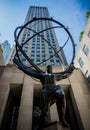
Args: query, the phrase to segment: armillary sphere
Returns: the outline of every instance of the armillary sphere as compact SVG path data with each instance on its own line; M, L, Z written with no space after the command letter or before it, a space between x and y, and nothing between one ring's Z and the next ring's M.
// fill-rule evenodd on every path
M16 45L16 53L14 59L16 60L18 59L20 63L22 62L22 58L20 57L24 57L27 60L30 67L40 73L45 72L40 68L40 65L44 64L42 63L45 62L49 60L57 55L58 59L60 60L61 66L63 66L63 62L59 54L61 52L68 42L69 42L69 45L67 46L71 45L72 49L72 57L70 62L66 68L62 69L62 71L56 73L62 74L69 73L71 73L72 68L73 64L73 62L75 55L75 44L71 34L68 29L67 27L66 27L61 23L57 21L52 18L36 18L36 17L34 18L28 22L21 26L18 26L15 30L14 34ZM53 55L41 62L37 64L33 62L31 58L30 59L30 55L27 55L27 54L24 49L24 47L29 41L30 45L32 43L32 39L36 37L37 36L41 37L41 39L43 39L46 45L47 43L52 49L54 53ZM43 36L45 35L41 35L47 31L54 30L52 29L57 29L58 27L59 31L61 29L63 29L67 35L67 37L65 41L62 46L59 46L61 47L57 49L53 47L52 43L49 43L51 42L47 40L49 39L45 39L47 38ZM30 34L27 39L22 42L21 40L20 40L22 36L25 31L30 32ZM46 21L51 22L50 26L48 26L44 28L42 28L42 24ZM35 28L37 28L39 27L38 31L37 32ZM25 66L27 66L26 64Z

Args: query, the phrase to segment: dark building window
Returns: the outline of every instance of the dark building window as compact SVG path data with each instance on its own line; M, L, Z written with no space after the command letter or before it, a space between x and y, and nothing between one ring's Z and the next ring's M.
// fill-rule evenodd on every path
M47 59L44 57L42 57L42 61L45 61Z
M38 47L37 45L37 49L40 49L40 44Z
M51 65L54 65L54 61L55 60L51 59L50 60Z
M50 62L50 65L55 65L54 62Z
M31 57L34 57L34 54L31 54Z
M89 48L85 45L83 46L83 50L86 56L87 56L89 52Z
M37 57L40 58L40 54L37 54Z
M31 53L35 53L35 50L32 50Z
M22 87L22 85L14 85L16 84L10 86L10 92L6 106L5 112L3 118L1 126L1 129L0 130L16 130L18 118L19 109L21 97Z
M52 43L55 43L54 39L52 39Z
M45 50L42 50L42 53L45 53Z
M90 30L88 33L88 37L90 38Z
M42 45L42 49L45 49L44 45L43 47Z
M22 58L22 61L24 65L26 63L26 59L24 58Z
M46 64L46 62L44 62L41 64L45 66Z
M34 58L32 56L31 60L34 62Z
M85 75L87 78L89 74L88 70L86 70Z
M78 61L80 66L81 66L81 69L83 67L84 63L81 57L80 57Z
M35 46L32 46L32 49L35 49Z

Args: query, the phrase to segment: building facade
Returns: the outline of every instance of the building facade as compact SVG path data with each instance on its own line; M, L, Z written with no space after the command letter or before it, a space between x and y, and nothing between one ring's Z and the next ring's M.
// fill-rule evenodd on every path
M4 66L0 66L0 130L37 130L38 126L43 122L39 120L40 114L40 108L39 110L40 104L40 94L42 87L41 83L38 82L34 80L29 76L24 73L14 66L9 64L10 65ZM59 122L58 114L57 111L56 104L53 104L50 108L50 110L48 116L48 122L54 122L41 130L89 130L90 130L90 99L90 90L89 88L90 86L82 73L79 69L75 69L74 71L69 78L58 81L57 84L61 86L61 87L65 93L67 103L66 108L66 119L70 125L70 127L68 128L64 128ZM57 66L58 67L53 67L53 72L61 71L60 70L61 68ZM41 68L45 70L44 66Z
M85 29L83 33L79 48L74 62L76 67L81 69L83 73L86 77L90 79L90 12L89 15Z
M11 49L10 43L6 40L6 41L1 44L1 45L4 50L4 56L3 54L4 58L4 61L5 63L7 59Z
M57 55L52 58L49 60L45 62L44 61L51 56L54 55L54 52L52 48L44 39L45 39L52 45L55 50L58 50L60 47L58 43L58 42L54 29L52 29L41 33L42 37L39 35L38 35L34 37L23 46L23 48L25 52L31 59L35 64L39 64L40 62L44 62L40 65L47 65L49 64L53 66L60 66L61 64L61 63ZM30 29L34 30L32 31L31 31L26 28L24 29L22 34L21 35L19 39L19 42L22 44L30 37L36 32L38 32L47 28L49 28L53 26L51 21L45 20L39 20L41 21L36 21L32 23L29 25ZM47 7L30 6L30 8L29 9L24 23L26 23L36 17L37 18L50 18L49 12L47 8ZM60 59L61 59L63 64L66 65L67 65L67 63L63 50L60 52L59 53ZM26 64L28 63L25 58L25 57L22 56L21 58L23 63ZM8 58L7 64L10 63L11 63L12 58L10 58L14 56L12 55L14 54L10 55L9 60Z

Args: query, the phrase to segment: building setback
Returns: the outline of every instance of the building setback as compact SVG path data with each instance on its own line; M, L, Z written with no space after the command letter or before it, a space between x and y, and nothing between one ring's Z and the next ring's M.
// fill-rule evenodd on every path
M45 62L42 61L44 61L51 56L55 54L53 50L49 44L41 37L38 35L34 37L33 36L32 40L28 41L23 48L24 50L31 59L35 64L39 64L40 62L44 62L40 65L44 65L45 66L49 64L55 66L61 66L61 63L57 55L52 58L49 60ZM27 30L29 29L24 29L22 34L21 35L19 39L20 44L24 43L27 39L33 35L34 33L35 32L39 32L41 30L45 30L43 29L49 28L53 26L51 21L45 20L41 20L38 22L36 21L30 24L29 28L35 31L33 32L34 31ZM24 24L36 17L37 18L50 18L49 12L47 8L47 7L30 6L27 14L25 20ZM44 32L43 31L41 35L52 45L55 50L59 50L60 47L59 46L58 42L54 29L50 29L52 30L48 30ZM59 54L63 64L66 65L67 65L67 62L63 51L59 52ZM11 62L13 58L12 57L14 56L12 52L12 56L11 54L7 62L7 64L13 62ZM28 63L24 57L22 55L21 59L22 57L22 61L25 65L26 64Z
M1 45L4 50L4 61L5 63L7 59L11 49L10 43L6 40L7 41L4 41Z

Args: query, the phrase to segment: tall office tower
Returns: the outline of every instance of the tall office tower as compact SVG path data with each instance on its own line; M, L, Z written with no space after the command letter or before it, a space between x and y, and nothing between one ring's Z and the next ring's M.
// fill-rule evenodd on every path
M10 52L9 53L8 57L5 63L6 64L13 64L13 59L15 55L16 51L15 44L13 44L13 45Z
M44 62L40 65L45 65L60 66L61 64L61 63L57 55L52 58L49 60L45 62L44 61L51 56L54 55L54 52L50 45L43 39L47 39L48 43L49 41L51 45L52 45L54 49L58 50L60 48L56 36L54 29L50 29L52 30L48 30L41 33L41 34L36 36L31 39L31 40L27 42L23 48L25 52L26 54L27 52L28 57L30 57L32 61L36 64L39 64L40 62ZM44 29L49 28L53 26L52 22L47 20L40 20L38 21L39 22L35 21L29 25L29 28L33 30L34 31L31 31L26 28L25 28L21 34L20 39L19 37L19 42L22 43L23 43L36 32L38 32ZM24 23L26 23L36 17L37 18L50 18L50 17L47 7L30 6L30 8L29 9ZM60 52L59 53L60 57L64 65L67 65L67 62L63 51L62 51ZM24 64L28 64L28 63L25 58L25 57L22 56L22 61ZM41 37L40 35L41 35L43 36ZM10 61L9 62L10 64Z
M5 63L7 59L11 49L10 42L9 44L8 40L5 41L1 44L3 45L1 45L4 50L4 61Z
M85 29L83 33L79 48L74 62L76 67L81 69L83 73L86 77L87 78L89 79L89 83L90 81L90 13L89 11L89 15Z

